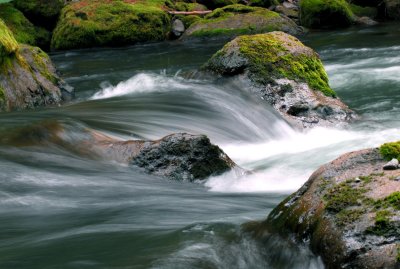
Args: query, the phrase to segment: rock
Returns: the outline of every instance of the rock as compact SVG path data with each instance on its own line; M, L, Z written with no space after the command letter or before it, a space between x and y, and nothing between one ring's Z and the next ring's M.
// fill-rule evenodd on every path
M368 17L357 17L355 21L357 24L367 26L373 26L378 24L378 22Z
M201 70L227 77L236 76L244 82L244 87L252 93L256 94L271 105L288 121L301 128L306 128L316 126L333 126L354 119L356 114L351 110L336 97L336 93L329 87L327 75L318 55L310 48L305 46L296 38L282 32L272 32L272 33L249 36L241 36L228 43L219 51L203 66Z
M65 87L65 83L60 79L48 55L39 48L17 43L15 39L4 23L0 19L0 111L7 111L34 108L40 106L61 104L62 98L62 89L59 87Z
M393 159L387 163L383 166L383 170L395 170L399 168L399 161L397 159Z
M198 0L196 1L192 0L192 1L200 3L206 6L211 9L219 8L231 5L237 4L241 4L253 6L266 7L266 8L279 4L279 0Z
M52 30L64 5L64 0L13 0L13 5L18 9L23 12L28 19L32 22L37 25L43 26L49 30Z
M400 175L398 171L387 171L381 174L381 167L386 163L378 149L369 149L346 154L318 169L300 189L285 200L271 212L266 220L258 224L252 224L251 231L256 237L261 238L270 233L278 233L285 237L290 238L294 237L296 241L302 244L307 243L315 254L321 256L327 269L346 268L361 268L366 269L389 268L398 268L399 264L400 221L400 184L390 179ZM354 182L357 177L362 181L358 183Z
M173 21L172 26L172 32L175 37L180 37L185 31L185 26L183 22L181 20L177 19Z
M391 19L398 20L400 20L400 0L384 0L386 12L386 16Z
M182 37L184 39L210 37L232 37L245 34L264 33L274 31L283 31L295 35L299 35L303 33L303 28L299 27L296 23L287 17L266 9L258 7L253 7L241 5L233 5L218 9L217 9L203 18L196 21L190 26Z
M168 2L161 0L140 2L136 1L80 0L82 1L70 3L62 9L61 15L53 34L51 46L54 50L108 46L118 46L131 45L139 42L158 41L165 40L171 29L171 21L169 16L165 10Z
M23 13L16 9L10 4L0 4L0 19L2 19L10 30L11 30L17 42L40 47L44 49L48 49L50 45L51 34L43 28L35 26L25 17Z
M296 21L299 17L299 12L297 8L296 9L292 8L288 8L284 5L279 5L275 7L275 12L282 14L292 19L296 19Z
M350 26L354 21L354 16L348 3L346 0L332 0L328 1L322 0L301 0L300 3L300 17L301 25L310 28L337 28Z
M61 148L75 154L93 159L98 159L117 162L135 167L146 173L175 180L199 181L215 175L219 175L232 169L240 169L218 146L211 144L210 140L204 135L192 135L184 133L180 133L169 135L159 140L153 141L134 140L124 141L109 137L101 133L76 124L61 123L56 121L46 121L9 131L0 135L0 143L20 147L43 146L47 148L54 146Z

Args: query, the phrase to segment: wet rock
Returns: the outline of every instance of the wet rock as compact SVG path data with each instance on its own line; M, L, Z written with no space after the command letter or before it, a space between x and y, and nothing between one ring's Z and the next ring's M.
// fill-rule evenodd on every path
M47 149L54 147L58 149L61 148L77 155L89 158L115 162L132 166L146 173L175 180L200 181L215 175L219 175L232 169L243 171L217 146L212 144L205 135L192 135L185 133L178 133L169 135L159 140L153 141L135 140L125 141L109 137L101 133L77 124L62 123L57 121L45 121L0 134L0 144L12 145L18 147L36 147L41 146Z
M172 26L172 31L173 35L177 38L181 36L185 31L185 27L183 22L181 20L177 19L173 21Z
M273 32L267 34L248 36L241 36L228 43L219 51L203 66L202 70L226 77L237 77L243 82L243 86L250 92L259 96L278 111L286 120L300 128L307 128L315 126L332 126L346 122L355 118L355 113L348 108L336 95L329 85L327 75L318 55L310 48L305 46L296 38L282 32Z
M400 184L392 179L400 176L399 170L381 172L381 168L385 164L385 160L378 149L368 149L346 154L330 163L320 167L300 189L289 197L271 212L266 220L257 225L253 223L253 227L249 230L257 237L261 239L268 233L278 233L287 238L293 238L302 245L306 241L314 253L321 256L327 269L346 268L363 268L367 269L388 268L399 268L400 216Z
M373 26L378 24L378 22L368 17L363 16L365 17L360 17L356 18L355 22L360 25L369 26Z
M395 170L399 168L399 162L398 160L394 158L383 166L383 170Z
M59 105L63 100L62 89L67 87L64 81L58 75L48 55L38 48L17 43L14 37L3 22L0 19L0 111L9 111L14 110L29 109L41 106L54 105ZM73 89L69 88L69 94L73 96Z
M400 1L398 0L384 0L385 5L386 15L388 18L396 20L400 20Z
M287 17L264 8L239 5L232 5L217 9L210 14L201 19L196 20L186 31L182 38L183 39L217 37L222 38L233 37L246 34L264 33L274 31L281 31L295 35L300 35L304 33L304 29L298 26L294 21Z

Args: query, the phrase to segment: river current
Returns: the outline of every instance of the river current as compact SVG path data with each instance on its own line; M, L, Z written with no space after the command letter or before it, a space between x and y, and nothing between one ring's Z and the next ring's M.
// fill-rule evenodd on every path
M384 142L400 140L400 28L395 23L368 28L356 28L338 31L310 33L301 40L319 53L329 75L331 85L346 104L360 115L361 119L347 128L316 128L305 132L294 129L260 99L249 94L233 80L218 80L196 77L196 70L214 53L224 45L219 41L182 43L178 42L140 45L126 48L70 51L53 53L51 57L65 80L76 89L77 98L73 103L60 107L0 114L0 135L11 132L19 127L48 120L56 120L73 129L77 126L86 126L122 139L156 139L175 132L205 134L218 145L239 165L255 172L244 177L228 174L208 179L205 183L176 182L144 174L132 168L109 162L90 160L73 154L53 145L17 148L4 143L0 143L0 268L123 268L220 269L243 268L324 268L323 263L304 246L293 246L275 237L261 244L241 233L241 224L251 221L264 219L277 204L303 184L315 169L348 151L377 146Z

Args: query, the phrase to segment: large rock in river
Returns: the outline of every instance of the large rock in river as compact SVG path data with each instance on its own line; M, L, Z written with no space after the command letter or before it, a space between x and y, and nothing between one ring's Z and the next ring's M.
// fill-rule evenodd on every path
M386 16L391 19L400 20L400 0L384 0L386 13Z
M140 169L147 173L175 180L197 181L235 169L242 170L217 146L212 144L205 135L192 135L184 133L172 134L155 141L132 140L128 141L119 140L77 124L68 124L55 121L47 121L12 130L0 135L0 143L19 147L42 146L49 148L55 146L85 157L116 162L129 165Z
M281 31L289 33L293 35L299 35L303 33L303 28L298 26L296 23L289 18L264 8L241 5L237 4L238 5L232 5L217 9L203 18L196 21L188 28L182 37L184 39L192 38L215 37L229 37L247 34L264 33L274 31Z
M65 49L82 48L106 46L116 46L131 45L138 42L153 41L160 41L166 39L171 27L170 17L164 9L169 1L158 0L152 1L146 0L130 1L116 0L112 1L106 0L82 0L77 2L72 2L62 9L60 18L54 31L51 46L55 49Z
M253 93L258 95L272 106L287 120L293 124L303 128L311 127L316 125L325 126L335 125L352 119L356 116L336 95L329 85L327 75L318 54L294 37L282 32L274 32L270 33L248 36L241 36L228 43L209 60L201 69L227 77L238 76L244 83L244 87Z
M252 224L251 230L258 236L262 238L270 233L278 233L286 237L294 236L297 242L307 242L315 253L321 256L327 269L347 268L380 269L400 268L400 170L383 171L382 169L388 159L395 155L386 153L394 149L391 145L384 145L380 150L376 148L352 152L344 155L330 163L323 166L316 171L299 191L293 194L272 211L266 220L258 225ZM400 157L400 145L398 141L396 156Z
M7 111L25 109L48 105L58 105L64 99L70 98L73 93L66 87L64 82L59 77L49 57L39 48L21 44L17 42L12 34L0 18L0 111Z

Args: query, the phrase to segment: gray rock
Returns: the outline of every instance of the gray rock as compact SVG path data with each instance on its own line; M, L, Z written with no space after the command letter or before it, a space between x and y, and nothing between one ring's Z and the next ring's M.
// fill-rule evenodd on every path
M400 212L397 208L397 204L387 202L384 208L377 209L375 205L381 203L385 203L387 196L396 195L400 190L400 184L392 180L393 172L377 173L385 162L378 149L369 149L346 154L331 162L319 168L299 190L290 196L271 212L266 220L258 224L254 224L248 229L254 236L262 240L269 234L276 233L302 244L307 243L315 254L322 257L326 269L334 269L339 268L348 269L352 268L375 269L379 268L394 269L399 268L398 255L398 243L400 239ZM387 214L381 219L377 220L378 214ZM355 178L359 178L362 182L356 183Z
M400 20L400 1L398 0L384 0L385 7L386 11L386 14L388 18L396 20Z
M398 160L394 158L383 166L383 170L395 170L399 168L399 162Z
M181 20L177 19L175 19L172 24L172 29L171 29L173 34L176 38L180 37L185 32L185 28L184 24Z

